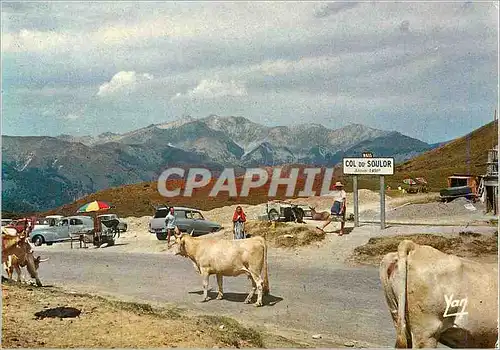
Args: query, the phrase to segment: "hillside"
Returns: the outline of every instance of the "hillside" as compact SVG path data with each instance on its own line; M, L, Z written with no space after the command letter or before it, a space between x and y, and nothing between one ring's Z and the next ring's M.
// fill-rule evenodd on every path
M497 143L498 123L492 122L463 137L459 138L397 166L394 176L386 176L386 184L394 188L398 186L404 178L422 176L428 180L431 190L436 191L446 186L446 177L455 173L465 173L469 172L478 175L483 174L486 168L487 150ZM215 198L208 198L212 185L195 191L193 197L186 197L164 198L159 195L156 182L147 182L138 184L130 185L104 190L83 198L76 202L43 214L56 213L73 214L79 206L96 199L108 201L116 206L115 212L120 215L129 216L151 215L153 211L152 205L163 203L172 203L194 207L204 210L208 210L233 203L250 204L258 204L268 200L267 194L270 183L260 188L251 190L251 196L244 198L229 198L226 191ZM379 177L359 177L359 188L365 188L375 190L379 189ZM350 177L343 176L341 168L337 167L334 174L334 181L341 180L346 184L346 190L352 191L352 182ZM322 175L317 177L313 187L319 194L322 184ZM283 177L292 167L298 167L302 170L307 166L295 164L284 166ZM304 187L304 178L299 178L295 194ZM284 188L279 186L277 199L284 199ZM183 185L173 180L168 186L172 188ZM239 178L236 183L239 189L243 179ZM272 167L267 167L268 173L272 172Z
M169 198L162 197L158 191L157 182L148 182L112 188L97 192L72 203L40 214L41 215L61 214L65 215L74 214L79 207L93 200L102 200L112 203L116 208L112 211L122 216L141 216L154 214L154 205L173 203L178 206L187 206L205 210L209 210L231 204L257 204L265 202L269 199L285 199L286 186L278 186L277 195L273 198L268 198L269 180L266 185L250 190L249 197L230 197L227 191L223 192L214 197L208 197L216 180L202 188L194 190L191 197L180 196ZM297 197L299 192L304 189L305 179L301 170L300 170L294 197ZM184 187L184 180L169 180L166 187L170 190ZM312 189L319 194L322 188L323 172L317 176ZM290 169L297 167L302 170L305 166L283 166L282 177L287 176ZM235 180L238 193L240 192L244 179L240 177ZM273 167L267 167L268 174L272 173Z
M447 186L447 177L456 173L478 175L482 175L486 173L487 150L493 148L498 142L498 121L494 121L489 123L465 136L451 141L434 149L421 154L410 160L396 166L395 172L394 176L386 176L386 184L394 188L402 184L402 180L409 177L423 177L427 179L431 190L437 191ZM359 185L366 188L375 189L379 187L379 181L378 177L370 177L360 177ZM351 179L346 179L349 183Z
M487 154L487 150L492 148L498 144L498 121L491 122L467 135L446 144L433 150L424 153L404 163L397 166L394 179L402 179L406 177L416 177L420 174L424 173L432 188L438 189L446 187L446 178L455 173L478 175L485 174L486 170Z

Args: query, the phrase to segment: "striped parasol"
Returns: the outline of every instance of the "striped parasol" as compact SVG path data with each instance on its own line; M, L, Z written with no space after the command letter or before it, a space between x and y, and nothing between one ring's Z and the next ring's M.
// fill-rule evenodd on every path
M416 181L410 178L406 178L408 179L404 179L403 182L404 183L408 185L415 185L417 184Z
M77 213L95 212L105 210L111 209L112 207L109 203L102 201L94 201L84 205L78 209Z

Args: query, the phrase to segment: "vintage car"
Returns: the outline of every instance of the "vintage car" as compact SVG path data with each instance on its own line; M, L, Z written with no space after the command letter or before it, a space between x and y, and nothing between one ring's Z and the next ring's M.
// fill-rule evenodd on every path
M11 222L4 226L7 228L15 228L18 233L21 233L23 230L31 225L33 219L31 218L18 218L20 219L11 220Z
M197 209L182 207L174 207L174 215L176 219L175 223L181 232L189 232L193 231L193 236L198 236L219 231L222 226L218 224L205 219L199 210ZM149 233L156 234L157 240L166 240L167 236L166 225L166 220L165 220L170 208L169 206L162 206L157 208L154 217L150 220L149 227Z
M115 219L119 221L118 225L117 226L118 230L122 232L126 232L128 227L126 222L115 214L101 214L103 215L99 215L97 218L102 221L111 220Z
M37 228L36 225L30 235L31 242L36 246L40 246L43 244L51 245L54 243L69 240L71 234L84 233L94 228L94 219L88 216L72 216L68 217L65 217L61 219L53 226L46 227L45 225Z

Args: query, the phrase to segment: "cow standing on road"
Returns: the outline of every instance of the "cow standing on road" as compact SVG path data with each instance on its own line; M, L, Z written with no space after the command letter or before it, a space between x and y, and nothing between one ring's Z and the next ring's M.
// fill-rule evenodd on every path
M399 244L397 253L388 253L383 259L380 266L380 277L386 299L397 333L395 348L436 348L438 342L453 348L494 348L498 338L498 266L479 263L443 253L429 246L419 245L407 239Z
M26 267L32 279L35 279L37 286L43 286L38 276L39 263L49 260L47 259L42 260L40 256L35 258L33 248L27 240L28 239L25 232L19 234L13 235L2 228L2 260L3 266L7 273L9 279L12 279L13 271L16 271L18 278L18 282L21 282L21 267Z
M269 293L269 287L267 263L267 245L265 239L259 236L241 240L221 240L210 238L194 237L190 234L183 233L176 236L177 250L176 255L180 255L188 258L192 261L195 268L203 277L203 302L209 301L208 292L209 276L213 274L217 275L218 291L217 300L223 299L223 276L230 276L235 277L245 273L252 282L252 289L244 302L249 304L257 289L257 300L254 306L262 306L262 296Z

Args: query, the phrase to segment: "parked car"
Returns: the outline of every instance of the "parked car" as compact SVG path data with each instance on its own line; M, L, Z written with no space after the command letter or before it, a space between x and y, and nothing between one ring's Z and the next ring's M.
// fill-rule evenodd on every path
M57 224L64 216L60 215L51 215L46 217L38 218L36 219L34 227L34 230L39 230L45 228L51 227L52 226L56 226Z
M1 226L7 227L5 226L9 225L12 221L12 219L1 219Z
M16 219L11 221L9 224L5 225L6 228L15 228L18 233L20 233L25 229L26 225L29 225L32 221L32 219L30 218L19 218L21 219Z
M119 231L124 232L126 232L128 227L127 223L122 219L120 218L115 214L102 214L104 215L99 215L98 217L101 221L104 220L108 220L117 219L119 222L118 227Z
M51 245L56 242L64 241L69 239L71 234L84 233L94 228L94 222L92 218L88 216L71 216L62 218L55 226L43 227L35 227L30 236L32 243L36 246L40 246L45 243Z
M190 232L194 230L193 236L199 236L219 231L221 229L221 225L205 219L201 213L200 210L191 208L181 207L174 207L174 215L176 219L176 224L181 232ZM166 240L167 236L166 225L165 219L170 209L167 205L157 208L154 216L149 223L149 233L156 234L157 240Z

